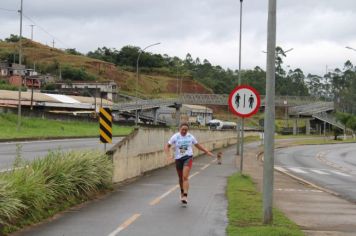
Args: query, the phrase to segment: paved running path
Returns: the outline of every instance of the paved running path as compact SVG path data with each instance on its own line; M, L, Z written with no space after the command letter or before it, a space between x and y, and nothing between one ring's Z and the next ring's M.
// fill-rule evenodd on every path
M195 159L191 173L191 189L189 193L189 204L188 208L183 208L179 201L179 188L177 188L177 178L174 165L153 172L130 183L117 187L115 191L102 199L91 202L79 208L73 209L58 216L52 221L28 229L14 235L39 236L103 236L126 235L135 236L140 235L151 236L168 235L173 236L190 235L195 236L224 235L227 224L227 201L225 193L227 182L227 177L233 174L236 170L234 166L234 153L236 148L234 146L224 150L224 159L222 165L217 165L212 158L204 156Z

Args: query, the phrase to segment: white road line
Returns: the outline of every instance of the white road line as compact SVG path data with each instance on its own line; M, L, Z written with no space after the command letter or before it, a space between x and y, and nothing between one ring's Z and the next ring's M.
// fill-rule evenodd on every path
M151 202L148 204L152 206L157 204L164 198L174 191L179 188L179 185L178 184L176 185L160 196L151 201Z
M274 190L278 191L291 192L313 192L318 193L323 192L319 190L307 189L290 189L286 188L288 189L278 188Z
M198 172L200 171L196 172L193 174L189 176L189 179L193 178L195 176L201 172Z
M310 169L310 171L311 171L318 174L323 175L329 175L329 174L323 171L314 169Z
M171 193L175 191L175 190L179 188L179 185L176 185L170 189L166 192L160 196L156 198L149 203L149 205L154 206L152 205L157 205L160 201ZM189 180L190 179L200 173L199 171L198 171L193 174L189 176Z
M120 232L126 228L135 221L142 215L140 214L135 214L128 219L112 232L107 236L115 236Z
M295 167L289 167L288 169L294 172L299 173L305 173L303 174L307 173L307 172Z
M338 175L346 177L352 177L350 175L337 171L329 171L331 172Z
M277 170L282 172L286 172L288 171L284 168L279 166L275 166L277 167L273 167Z
M210 165L211 164L208 164L204 165L202 168L201 166L201 170L203 170L209 167Z

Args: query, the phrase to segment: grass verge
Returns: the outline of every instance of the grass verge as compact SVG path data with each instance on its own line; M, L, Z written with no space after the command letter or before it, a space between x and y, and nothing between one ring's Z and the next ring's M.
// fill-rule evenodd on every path
M88 137L99 136L99 124L92 122L64 121L50 120L46 119L34 118L22 117L21 122L21 127L20 131L17 131L17 116L13 114L8 114L0 113L0 140L3 139L35 138L62 137ZM124 126L113 125L113 135L115 136L128 135L133 129L132 127Z
M83 152L72 152L64 153L57 151L48 154L45 158L38 159L30 163L21 162L17 161L16 169L12 171L0 174L0 223L4 228L3 233L7 234L20 229L24 226L36 223L70 207L88 200L95 197L98 193L112 188L112 162L105 154L93 151Z
M245 175L235 174L229 178L227 192L229 205L228 208L228 212L229 224L227 228L227 232L229 236L236 236L234 235L243 236L302 236L303 234L296 224L289 220L283 213L276 209L273 210L274 221L272 225L265 225L262 223L263 219L262 204L262 198L260 193L256 191L256 188L250 177Z
M296 140L295 143L297 145L313 145L330 144L334 144L351 143L355 143L356 141L356 140L352 138L344 140L339 139L337 140L332 139L328 138L323 138L325 139L318 139L300 140Z

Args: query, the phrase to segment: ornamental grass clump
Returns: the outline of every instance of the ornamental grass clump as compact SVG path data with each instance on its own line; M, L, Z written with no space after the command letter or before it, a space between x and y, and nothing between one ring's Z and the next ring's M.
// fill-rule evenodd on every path
M5 226L5 232L13 231L24 225L35 223L69 207L89 199L93 197L102 190L106 190L112 188L112 171L113 167L112 162L105 154L96 151L78 152L71 151L67 153L56 151L49 153L45 158L37 159L30 163L24 163L12 171L0 174L0 224Z

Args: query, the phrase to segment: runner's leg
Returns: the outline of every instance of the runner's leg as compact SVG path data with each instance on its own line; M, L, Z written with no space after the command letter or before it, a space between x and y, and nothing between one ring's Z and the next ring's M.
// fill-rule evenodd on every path
M183 187L183 163L180 163L180 161L176 160L176 170L178 175L180 188L181 192L181 197L183 197L184 190Z
M192 167L192 159L190 159L183 168L183 185L184 195L187 195L188 194L189 186L189 177L190 171Z

